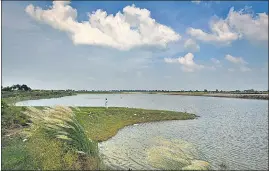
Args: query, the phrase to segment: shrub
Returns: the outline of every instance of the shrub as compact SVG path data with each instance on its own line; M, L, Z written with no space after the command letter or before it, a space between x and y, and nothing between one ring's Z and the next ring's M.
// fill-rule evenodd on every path
M1 124L3 129L7 129L11 128L15 126L26 126L27 120L28 122L28 117L20 112L22 111L20 110L24 110L24 108L17 107L10 105L9 105L3 101L1 101Z
M98 147L97 143L88 138L83 127L79 123L75 117L75 115L71 109L67 107L62 107L58 106L53 108L47 108L43 110L40 110L33 107L28 107L24 113L31 118L32 121L30 129L26 132L30 136L36 129L40 128L44 129L46 133L50 136L61 140L69 145L75 149L78 153L82 153L91 156L98 156Z

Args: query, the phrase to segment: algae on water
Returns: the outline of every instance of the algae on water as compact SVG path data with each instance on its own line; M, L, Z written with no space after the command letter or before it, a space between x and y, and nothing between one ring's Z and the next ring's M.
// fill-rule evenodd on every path
M172 141L161 138L156 138L154 141L153 146L148 149L147 152L147 157L148 163L154 167L154 168L164 170L209 170L210 168L210 164L202 159L201 155L194 145L186 141L180 140L172 140Z

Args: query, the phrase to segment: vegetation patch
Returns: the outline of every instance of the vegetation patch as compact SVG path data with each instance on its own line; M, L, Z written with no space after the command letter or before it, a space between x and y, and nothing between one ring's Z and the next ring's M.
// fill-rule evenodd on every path
M150 122L168 120L178 120L193 119L197 117L193 114L183 113L179 112L125 108L119 108L115 107L106 109L102 107L78 107L74 108L62 107L56 107L52 108L44 107L16 107L2 102L2 125L5 125L5 131L2 137L2 168L6 170L14 169L25 170L76 170L93 170L105 168L99 156L98 146L97 142L104 141L115 135L118 130L126 126L138 123ZM23 122L18 122L19 118L23 118Z
M126 126L135 124L140 123L160 121L171 120L181 120L194 119L197 117L196 115L182 112L167 111L155 110L151 110L131 108L127 108L111 107L107 109L100 107L79 107L79 109L75 110L76 116L78 120L85 129L88 137L95 141L101 142L107 140L115 135L118 131L120 129Z
M1 87L1 97L6 103L13 104L20 101L31 100L42 99L57 98L61 97L74 95L76 94L75 91L69 90L32 90L31 88L24 84L22 85L17 84L15 85L5 87Z

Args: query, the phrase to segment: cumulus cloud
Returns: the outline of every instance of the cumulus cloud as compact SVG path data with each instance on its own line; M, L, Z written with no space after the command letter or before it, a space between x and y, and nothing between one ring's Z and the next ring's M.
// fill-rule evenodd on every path
M251 70L251 69L245 65L249 64L245 61L244 60L242 57L235 57L231 55L230 56L229 54L225 56L225 59L235 64L237 64L238 69L237 67L237 69L242 72L252 71ZM235 69L229 70L228 68L228 71L235 71Z
M204 66L203 65L199 65L195 63L193 59L194 57L195 56L191 53L187 53L185 56L176 58L164 58L164 61L167 63L178 63L182 65L182 68L181 69L185 72L194 72L196 70L204 68Z
M216 70L218 66L219 67L222 67L221 63L218 59L214 58L211 58L211 60L214 64L214 66L212 66L208 69L215 70Z
M212 33L207 33L201 30L202 29L189 28L187 29L187 33L193 37L199 40L206 42L215 42L225 44L229 44L233 41L238 39L239 38L239 34L232 30L226 22L222 19L218 20L212 20L210 23L210 28Z
M66 32L71 38L74 44L100 45L107 46L123 50L127 50L134 47L144 45L165 47L169 42L173 42L178 40L182 37L170 27L161 24L151 17L150 11L146 9L140 9L134 5L123 8L123 12L119 12L114 15L108 15L107 12L100 9L88 14L88 21L78 22L77 19L77 10L70 6L70 1L53 1L53 5L46 10L39 7L34 7L32 4L27 6L25 10L30 16L36 20L47 24L56 29Z
M244 37L252 41L263 41L268 42L268 15L265 13L259 13L255 15L245 8L239 11L234 11L234 8L232 7L227 15L226 19L215 17L210 21L210 25L211 33L207 33L200 29L190 28L187 29L187 33L193 37L199 40L206 42L210 42L224 44L229 44L233 41L240 39Z
M247 62L242 59L244 58L240 57L235 57L231 55L227 54L225 57L225 59L233 63L238 64L247 64Z
M196 43L197 42L191 39L189 39L185 41L184 46L185 49L192 52L196 52L200 50L200 46Z
M263 41L268 41L268 14L264 13L259 13L256 15L250 12L247 12L247 9L243 9L238 12L234 11L234 8L231 8L229 13L227 19L226 19L232 29L233 27L239 34L244 36L248 39L250 40Z

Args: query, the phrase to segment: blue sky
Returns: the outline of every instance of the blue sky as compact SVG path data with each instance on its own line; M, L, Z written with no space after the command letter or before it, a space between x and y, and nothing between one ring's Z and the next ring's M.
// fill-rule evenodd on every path
M3 1L2 7L2 82L4 86L14 84L27 84L32 88L55 89L146 89L187 90L220 89L225 90L242 89L268 89L268 2L240 1L236 2L206 1L197 3L189 1L163 2L158 1L94 2L86 1L66 3L38 2L31 1L15 2Z

